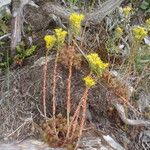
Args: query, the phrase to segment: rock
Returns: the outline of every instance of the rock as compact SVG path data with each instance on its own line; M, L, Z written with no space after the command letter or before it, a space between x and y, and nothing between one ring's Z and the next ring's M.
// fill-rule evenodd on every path
M108 144L107 146L105 142L105 145L100 137L86 137L84 138L83 138L80 144L80 148L79 146L78 150L113 150Z
M11 2L11 0L0 0L0 9L5 6L10 4Z
M28 23L29 23L32 28L32 30L36 31L43 30L49 26L49 23L53 21L52 16L45 14L42 9L40 9L32 5L33 6L29 5L31 6L28 5L25 9L25 18Z
M140 133L139 140L140 144L142 145L145 150L148 150L150 147L150 129L148 130L143 131Z
M103 137L111 147L112 147L116 150L125 150L121 145L116 142L113 138L108 135L105 136L104 134Z
M137 102L139 110L141 111L139 112L145 112L145 110L149 105L150 107L150 93L147 93L141 92L139 96L139 98Z
M6 144L0 144L0 150L67 150L64 148L51 148L46 144L44 142L36 140L26 140L22 142L17 144L18 143ZM81 140L79 148L76 150L114 150L113 147L114 148L116 148L116 150L125 150L117 143L112 142L114 140L111 140L111 142L113 148L110 146L103 142L101 138L99 137L85 137ZM110 137L111 136L107 136L107 138L109 137L110 140Z
M35 140L26 140L18 144L17 143L7 144L0 144L0 150L64 150L66 149L58 148L51 148L46 144L43 142Z

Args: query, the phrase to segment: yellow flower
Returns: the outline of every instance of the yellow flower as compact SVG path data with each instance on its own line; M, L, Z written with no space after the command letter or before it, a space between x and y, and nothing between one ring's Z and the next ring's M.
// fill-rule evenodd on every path
M94 71L97 75L101 75L106 68L107 68L109 64L108 63L104 63L100 58L97 53L94 53L87 55L87 58L89 62L89 64L93 72Z
M46 48L49 50L54 46L56 39L54 35L46 35L44 38L44 39L46 43Z
M145 28L138 26L136 27L135 27L132 29L135 39L139 41L139 40L143 40L147 35L148 33Z
M146 24L149 25L150 25L150 18L146 20Z
M84 19L85 18L83 14L79 14L75 12L76 13L72 13L69 18L71 29L74 35L75 36L76 36L80 33L81 27L81 23Z
M96 84L94 79L92 77L88 76L82 79L85 81L85 85L90 88L90 87L95 85Z
M129 16L130 12L131 14L132 8L133 7L127 6L122 9L123 11L123 13L126 17Z
M63 30L61 29L63 28L58 28L60 29L55 29L55 33L58 46L61 46L59 47L63 46L65 39L65 38L67 34L67 32Z
M150 29L150 18L146 20L146 25L149 31Z
M123 34L123 29L121 27L117 27L115 31L117 37L121 37Z

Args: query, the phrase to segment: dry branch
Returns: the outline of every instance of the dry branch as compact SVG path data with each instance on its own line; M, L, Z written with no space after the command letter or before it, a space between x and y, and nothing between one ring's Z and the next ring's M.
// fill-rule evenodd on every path
M101 5L101 7L96 10L92 13L89 13L87 16L86 21L96 24L100 23L106 16L113 12L116 8L120 6L120 4L124 1L122 0L109 0L105 2Z
M121 4L123 0L109 0L105 2L98 8L98 9L91 13L86 14L85 22L96 24L100 23L106 16L112 12ZM42 6L43 11L48 14L53 14L57 16L66 20L68 20L69 15L70 17L71 12L64 7L62 7L52 3L46 3L46 4Z
M12 27L12 32L11 47L11 54L14 55L15 55L15 51L14 50L19 42L21 41L21 32L23 28L23 10L24 6L30 2L30 0L13 0L12 3L13 12Z
M125 111L123 106L117 103L112 104L114 105L120 117L124 123L129 125L136 126L134 125L139 126L150 126L150 121L142 120L132 120L127 118L126 115Z
M10 36L12 34L8 33L0 37L0 41L1 40Z

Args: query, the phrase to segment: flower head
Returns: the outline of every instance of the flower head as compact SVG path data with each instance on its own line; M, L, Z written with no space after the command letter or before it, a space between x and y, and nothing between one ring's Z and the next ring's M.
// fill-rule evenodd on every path
M61 47L64 43L66 35L67 35L67 31L62 30L62 28L58 28L60 29L55 29L55 33L58 46L60 46Z
M121 27L117 27L115 31L117 37L121 37L123 34L123 29Z
M132 8L133 7L127 6L122 9L123 11L123 13L126 17L129 16L130 12L131 14Z
M150 27L150 18L146 20L146 25L149 31Z
M109 64L108 63L104 63L100 58L97 53L93 53L88 55L87 54L87 58L91 67L92 71L94 71L97 75L101 75L106 68L107 68Z
M91 87L95 85L95 81L92 77L88 76L82 79L85 81L85 85L90 88Z
M139 40L143 40L147 35L148 33L145 28L138 26L136 27L135 27L132 29L135 39L139 41Z
M54 46L56 39L54 35L46 35L44 38L44 39L46 43L46 48L49 50Z
M71 29L74 35L76 36L80 33L81 27L81 23L84 19L84 15L83 14L73 13L72 13L69 18Z

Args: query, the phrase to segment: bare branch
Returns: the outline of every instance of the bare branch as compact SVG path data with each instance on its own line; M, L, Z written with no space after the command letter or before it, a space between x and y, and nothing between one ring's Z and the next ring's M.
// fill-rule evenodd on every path
M90 13L88 14L86 20L89 22L93 22L91 23L97 24L101 22L106 16L113 12L116 8L120 6L120 4L124 1L122 0L108 0L102 4L101 7L92 13Z
M113 104L118 112L119 115L123 122L126 124L134 126L136 125L137 126L150 126L150 121L142 120L132 120L127 118L126 115L125 111L123 106L117 103L113 103Z
M106 16L112 12L121 4L123 0L109 0L105 2L101 5L101 7L96 10L92 13L88 13L86 16L85 21L86 22L97 24L101 22L105 17ZM42 6L43 11L48 14L55 14L55 15L60 17L66 20L68 20L69 15L70 17L71 12L65 8L54 4L52 3L46 3L46 4Z
M12 1L13 13L12 26L12 30L11 45L11 54L14 55L15 55L15 50L14 50L19 42L21 41L21 35L23 27L23 10L24 6L30 2L31 0L14 0Z
M50 3L45 3L45 4L41 6L44 13L45 12L47 14L53 14L62 18L66 20L68 20L69 15L70 17L71 12L65 8L57 5L49 2Z
M0 37L0 41L1 40L10 36L12 34L8 33Z

